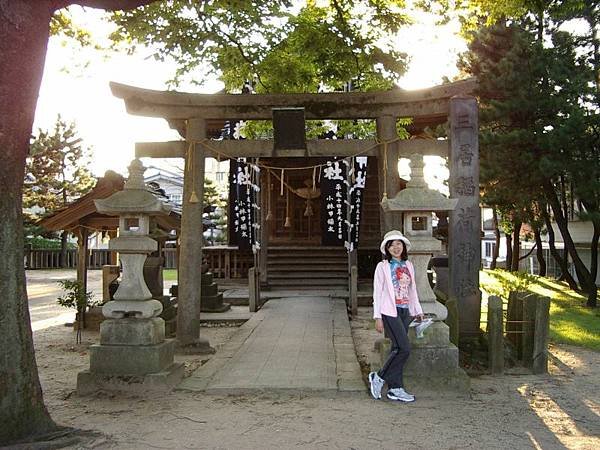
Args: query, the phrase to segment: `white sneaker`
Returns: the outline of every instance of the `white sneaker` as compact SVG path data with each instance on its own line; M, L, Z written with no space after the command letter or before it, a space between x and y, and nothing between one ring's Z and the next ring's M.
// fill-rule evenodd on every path
M391 400L398 401L407 402L411 402L415 401L414 395L408 393L402 388L394 388L388 390L387 394L387 398Z
M381 399L381 393L383 386L385 382L376 372L370 372L368 377L370 385L370 393L374 399Z

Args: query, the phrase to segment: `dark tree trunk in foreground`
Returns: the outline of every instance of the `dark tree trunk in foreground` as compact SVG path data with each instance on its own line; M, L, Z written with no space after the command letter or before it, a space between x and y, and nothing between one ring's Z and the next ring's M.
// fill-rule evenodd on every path
M562 236L566 250L572 258L581 287L588 295L586 306L593 307L597 307L597 286L591 276L590 272L582 261L577 252L575 245L568 229L568 221L563 212L558 198L550 180L546 180L544 187L546 197L554 214L555 219Z
M35 359L27 298L23 260L23 246L22 189L25 162L43 70L49 33L50 8L41 8L38 2L13 0L9 2L0 2L0 59L2 66L0 73L0 145L3 161L0 177L2 192L0 196L0 422L0 443L7 443L25 436L47 433L56 427L49 415L44 404Z
M27 297L23 262L24 252L22 205L22 189L25 164L43 71L48 40L50 19L55 10L73 4L111 9L126 9L153 2L136 0L0 0L0 148L3 158L0 173L0 184L2 191L0 198L0 445L45 434L57 428L49 415L44 403L35 358Z
M533 228L536 245L536 254L539 267L539 275L545 277L547 270L546 264L544 256L541 235L540 230L538 226L534 226Z
M506 233L505 235L506 247L506 258L505 267L507 271L511 270L513 256L512 235L511 233Z
M497 266L497 260L499 255L500 241L500 231L498 225L498 219L497 212L495 208L493 208L492 213L492 221L494 232L495 240L495 244L493 248L492 261L490 267L493 271Z
M513 249L511 254L512 258L510 271L516 272L519 270L520 252L520 233L522 224L522 220L514 220L513 225L513 237L512 241Z
M565 257L561 256L555 245L555 236L548 212L543 207L542 214L548 233L548 241L550 252L552 256L561 269L561 273L559 280L563 280L567 282L571 290L578 290L577 283L568 270L567 260L565 251Z

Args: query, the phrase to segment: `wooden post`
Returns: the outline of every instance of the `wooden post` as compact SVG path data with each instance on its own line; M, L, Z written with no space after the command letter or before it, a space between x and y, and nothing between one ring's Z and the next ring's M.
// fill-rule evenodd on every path
M532 368L533 363L534 339L536 312L536 305L538 301L538 296L534 294L528 294L523 297L523 311L522 318L523 322L522 333L522 359L524 367Z
M249 312L257 312L258 308L258 300L256 294L257 294L256 285L257 280L256 275L256 271L255 267L251 267L248 271L248 281L249 303Z
M548 373L548 347L549 325L549 321L550 297L539 297L536 304L535 316L534 333L532 370L534 374Z
M77 230L78 252L77 267L77 281L82 283L84 289L87 293L87 271L88 249L88 237L89 233L87 228L79 227Z
M518 361L522 359L522 339L520 333L522 331L523 309L523 298L526 294L524 292L516 291L511 291L508 296L507 319L506 327L507 335L507 340L511 342L515 349Z
M377 160L378 164L379 198L381 202L384 191L389 199L393 197L399 192L400 183L400 179L398 171L398 164L399 148L397 140L398 136L396 126L396 117L389 115L384 115L376 119L377 135L380 142L388 142L395 141L387 146L383 144L379 145ZM402 226L401 214L384 213L380 208L380 232L382 236L389 230L394 229L401 230Z
M200 338L200 312L202 268L202 226L204 179L204 151L201 145L196 143L206 138L205 120L196 118L187 120L186 137L189 147L185 160L184 183L184 189L182 202L181 239L179 270L177 329L176 336L180 346L190 346L199 352L211 351L208 341ZM197 199L192 203L192 193L196 194Z
M352 265L350 272L350 288L349 292L350 296L350 301L351 313L352 317L356 317L358 313L358 269L356 265Z
M503 323L502 299L496 296L490 296L488 300L488 313L487 317L488 345L489 367L492 375L498 375L503 373L504 367Z
M270 187L268 184L269 176L262 176L262 172L259 178L261 187L259 200L260 204L259 218L260 230L259 236L260 248L258 253L259 263L259 270L260 282L262 285L266 285L268 281L267 267L268 249L268 229L269 225L266 218L270 205L268 205L268 191Z

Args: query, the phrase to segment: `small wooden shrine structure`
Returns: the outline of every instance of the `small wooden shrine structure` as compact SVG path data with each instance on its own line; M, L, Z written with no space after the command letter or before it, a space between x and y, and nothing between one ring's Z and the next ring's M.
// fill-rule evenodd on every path
M91 233L96 232L106 233L110 238L117 237L119 218L98 213L93 200L106 198L117 192L122 191L126 180L120 175L112 171L107 171L104 177L99 178L96 185L90 192L66 206L43 218L38 224L47 230L52 231L67 230L76 236L78 245L77 262L77 280L82 282L87 291L88 249L88 239ZM176 239L180 228L181 218L178 212L173 211L169 216L160 216L155 219L157 227L166 233L175 230L177 235L171 239ZM117 262L117 256L115 252L111 252L109 264L114 266ZM164 244L165 238L159 239L159 243Z

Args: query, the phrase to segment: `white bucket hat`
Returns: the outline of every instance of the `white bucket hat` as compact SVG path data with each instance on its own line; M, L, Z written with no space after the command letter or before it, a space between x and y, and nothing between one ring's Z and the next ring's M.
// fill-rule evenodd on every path
M380 246L381 253L385 254L385 246L387 242L395 240L401 240L405 246L407 251L409 251L411 247L410 241L399 231L395 230L391 230L385 234Z

